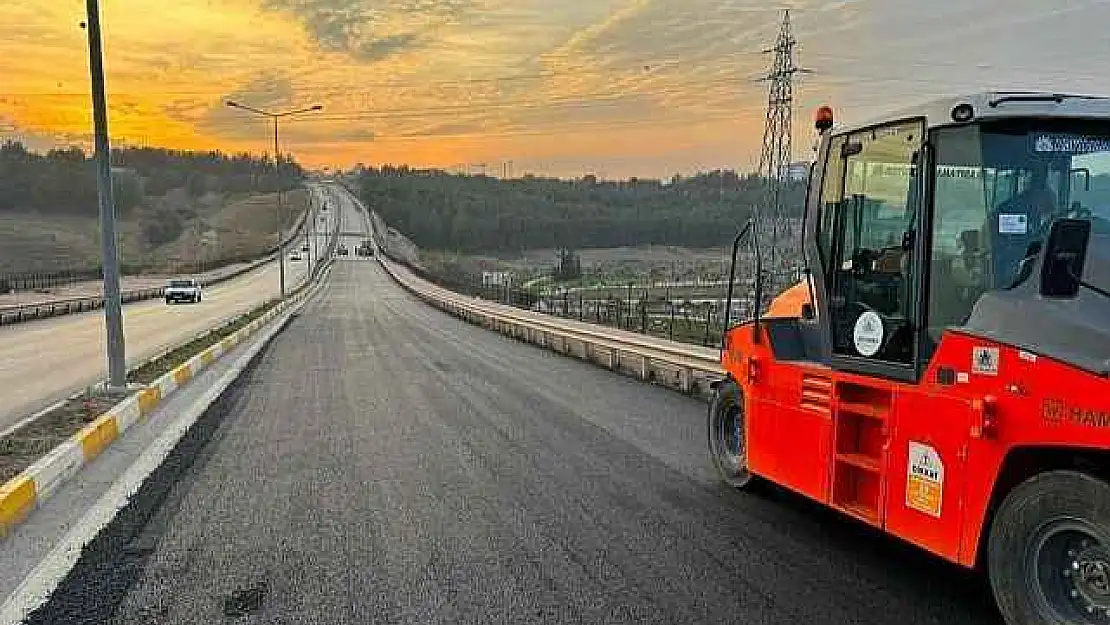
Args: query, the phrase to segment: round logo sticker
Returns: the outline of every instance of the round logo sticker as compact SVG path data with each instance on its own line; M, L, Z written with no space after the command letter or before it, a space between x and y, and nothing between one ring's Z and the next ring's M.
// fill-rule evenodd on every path
M859 354L866 357L874 356L882 346L884 330L881 317L875 311L866 311L858 317L854 327L853 338L854 346Z

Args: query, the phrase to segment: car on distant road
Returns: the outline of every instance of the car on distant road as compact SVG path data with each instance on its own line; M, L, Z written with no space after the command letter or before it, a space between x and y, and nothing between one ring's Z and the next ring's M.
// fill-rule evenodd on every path
M301 251L304 252L309 252L310 250L310 246L307 244L305 244L301 247Z
M301 261L302 257L299 252L294 252L290 254L289 260L292 261Z
M170 280L164 290L164 296L166 304L178 302L183 302L198 303L202 301L202 290L200 284L197 280L189 278Z
M348 248L344 245L340 245L338 248L338 255L342 256L346 256L350 254Z

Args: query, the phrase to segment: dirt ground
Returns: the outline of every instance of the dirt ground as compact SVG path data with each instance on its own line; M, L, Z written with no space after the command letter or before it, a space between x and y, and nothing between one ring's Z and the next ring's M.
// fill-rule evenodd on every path
M715 279L727 277L729 266L729 251L722 248L697 249L668 246L645 246L639 247L604 248L576 250L581 260L584 284L623 284L629 281L640 283L680 280ZM456 255L450 252L420 251L421 261L431 269L453 266L466 274L479 275L484 271L510 271L516 273L521 283L548 275L555 264L556 250L539 250L528 250L519 254L498 256L488 255Z

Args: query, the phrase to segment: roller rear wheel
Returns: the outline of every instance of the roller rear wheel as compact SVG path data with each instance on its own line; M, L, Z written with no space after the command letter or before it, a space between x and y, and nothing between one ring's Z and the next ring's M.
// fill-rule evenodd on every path
M742 392L736 383L728 379L716 388L710 407L708 418L708 442L711 459L718 474L725 483L734 488L743 489L753 480L747 462L746 427L746 417Z

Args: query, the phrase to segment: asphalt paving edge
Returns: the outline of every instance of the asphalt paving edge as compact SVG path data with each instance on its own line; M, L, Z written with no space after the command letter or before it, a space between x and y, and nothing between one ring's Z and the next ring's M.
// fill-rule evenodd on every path
M199 373L236 347L271 326L282 326L285 322L274 322L289 312L294 312L322 289L330 272L330 263L319 272L317 281L305 285L299 292L231 335L213 344L110 409L13 478L0 485L0 541L39 507L64 483L79 473L83 467L92 462L133 425L149 415L178 388L186 384Z
M264 356L267 347L319 290L315 291L295 306L291 307L265 330L206 393L182 412L59 542L0 606L0 623L103 623L123 597L140 568L113 563L105 568L105 559L117 553L131 559L145 555L143 550L126 549L129 538L139 531L165 498L178 478L190 465L196 453L210 437L219 421L220 409L232 396L244 377ZM98 586L97 592L85 596L79 606L50 601L52 596L75 596L65 591L75 584Z

